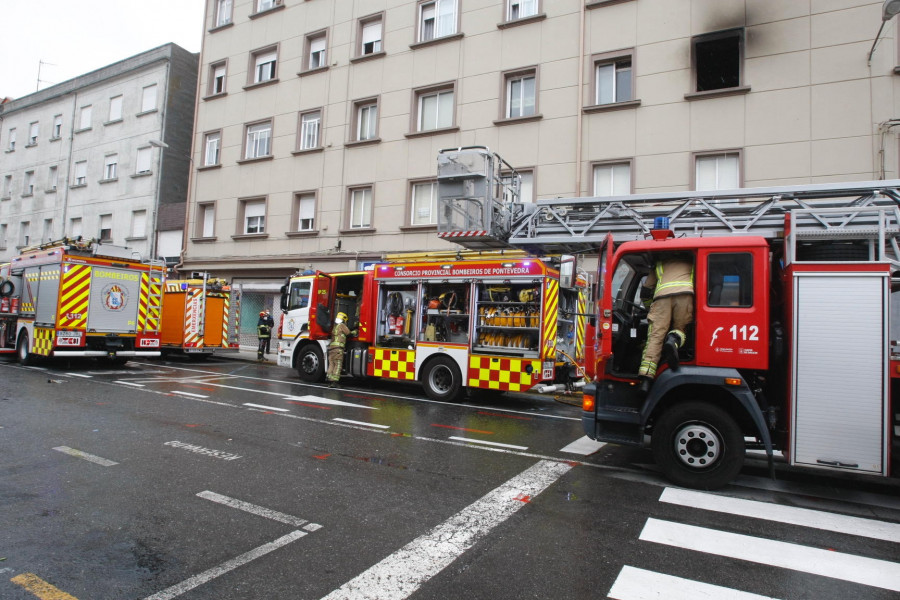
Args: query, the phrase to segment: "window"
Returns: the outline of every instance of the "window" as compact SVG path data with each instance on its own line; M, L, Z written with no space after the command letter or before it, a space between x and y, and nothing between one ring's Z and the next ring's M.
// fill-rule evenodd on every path
M355 103L356 114L356 118L354 126L354 139L357 141L373 140L377 138L378 112L378 104L377 100L364 100Z
M34 191L34 171L26 171L24 174L24 183L22 195L25 196L29 196L33 195Z
M435 225L437 222L437 182L413 183L411 198L411 214L410 225Z
M7 231L8 227L7 224L0 224L0 250L5 250L7 247Z
M108 122L113 122L122 120L123 108L123 96L119 95L110 99L109 114Z
M92 124L92 105L82 106L80 111L79 130L91 129Z
M306 40L306 52L307 58L306 63L306 70L313 70L323 68L327 66L326 58L327 36L327 32L323 31L307 35Z
M16 142L16 128L9 129L8 142L8 151L14 151Z
M53 222L52 218L50 219L46 219L43 221L43 225L42 242L48 242L53 239Z
M136 162L136 174L146 174L151 172L152 147L145 147L137 149Z
M12 185L12 175L5 175L3 181L2 195L0 197L7 199L11 197Z
M359 20L359 47L357 51L358 56L362 56L371 55L382 51L383 23L383 19L381 15Z
M208 94L212 96L213 95L224 94L226 90L226 75L227 71L226 66L226 62L221 62L210 65L210 77Z
M319 148L321 144L320 140L321 114L320 109L305 113L301 113L300 120L299 149L304 150Z
M309 305L309 300L311 293L312 283L309 281L296 281L291 283L289 296L287 310L292 310L305 307Z
M29 138L28 145L36 145L38 140L39 128L39 122L31 122L29 128Z
M708 277L707 304L711 307L753 307L753 266L752 253L713 253L708 256L708 265L707 269Z
M632 68L632 54L628 54L605 59L595 57L594 86L594 101L596 105L603 105L634 100Z
M87 161L77 161L74 166L74 180L73 184L77 186L86 185Z
M203 166L211 166L220 164L221 134L220 130L215 132L207 133L205 136L204 149L205 147Z
M52 139L59 139L61 136L62 119L62 115L56 115L54 118L52 133Z
M112 214L106 214L104 215L100 215L100 224L99 237L101 241L109 242L112 241Z
M253 201L244 201L242 204L243 214L243 234L258 234L265 233L265 216L266 204L264 200L255 200Z
M230 24L232 21L232 16L233 0L216 0L215 27L219 27Z
M719 190L736 189L741 187L740 152L728 152L717 154L699 155L695 156L695 186L697 190Z
M695 92L705 92L740 87L742 82L743 44L743 30L737 29L713 33L694 37L692 41L692 55L695 85Z
M511 21L528 17L538 14L538 0L508 0L507 20Z
M258 50L251 54L251 59L252 63L251 67L252 75L251 84L257 84L275 80L276 76L277 56L277 47L269 47L264 49Z
M372 199L372 187L352 189L350 195L350 218L349 227L353 229L371 228Z
M601 197L617 196L628 195L632 193L631 167L631 162L618 162L612 163L597 164L593 166L593 195Z
M131 238L146 238L147 234L147 210L137 210L132 212L132 217Z
M536 89L536 71L532 69L524 72L506 74L505 94L506 92L504 118L515 118L526 117L535 115L537 98Z
M271 121L246 126L246 140L245 159L251 159L271 156L272 126Z
M257 0L257 12L261 12L272 9L278 4L280 4L280 0Z
M209 238L214 237L215 213L215 206L212 202L198 205L198 209L199 217L198 221L200 237Z
M29 245L30 241L30 222L20 222L19 242L19 246L21 247Z
M419 15L418 24L419 30L418 41L423 42L454 34L457 30L457 0L433 0L419 3Z
M70 226L69 228L70 232L70 236L77 239L83 235L82 218L71 218L70 221Z
M113 180L117 178L117 167L118 159L117 154L106 155L104 162L103 180Z
M157 109L157 85L153 84L143 88L141 107L141 113L153 111Z
M48 178L47 191L56 191L58 184L58 167L55 165L49 167Z
M422 132L451 127L454 123L454 89L426 90L417 92L416 131Z
M516 169L520 176L520 183L519 198L520 202L525 202L534 203L534 171L532 170Z
M315 230L315 220L316 198L315 193L302 193L295 195L295 211L296 217L295 222L296 232L307 232Z

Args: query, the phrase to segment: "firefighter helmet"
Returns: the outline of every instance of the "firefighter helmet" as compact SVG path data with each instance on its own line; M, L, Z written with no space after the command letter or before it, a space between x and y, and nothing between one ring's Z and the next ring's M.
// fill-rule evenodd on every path
M336 321L339 322L343 322L347 320L347 316L345 313L341 312L336 315Z
M266 316L266 311L261 311L259 314L260 317Z

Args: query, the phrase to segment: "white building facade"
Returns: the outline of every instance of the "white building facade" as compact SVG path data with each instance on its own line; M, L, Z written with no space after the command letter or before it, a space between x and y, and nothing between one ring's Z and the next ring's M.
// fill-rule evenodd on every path
M0 263L25 247L68 237L80 236L131 247L143 257L166 257L174 264L181 253L198 56L171 43L9 102L0 106Z

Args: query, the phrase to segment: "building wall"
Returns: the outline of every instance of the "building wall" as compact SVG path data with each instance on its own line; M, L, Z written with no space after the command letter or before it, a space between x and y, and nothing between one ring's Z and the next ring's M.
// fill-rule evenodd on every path
M81 219L81 234L87 238L100 237L101 215L111 215L111 243L132 247L143 256L149 258L153 241L158 188L161 204L174 206L181 219L176 228L183 229L190 133L193 121L193 94L196 84L197 57L171 43L0 106L0 185L10 176L13 191L0 202L0 226L7 224L7 243L0 250L0 261L15 255L25 240L20 235L22 222L30 223L29 245L74 235L72 219ZM149 145L150 140L166 141L174 152L180 147L183 156L168 172L160 172L160 148ZM156 85L156 104L147 111L142 108L143 88ZM137 173L137 153L142 148L150 151L149 171ZM144 211L145 233L134 235L135 211ZM116 177L106 177L107 156L117 155ZM26 145L31 122L39 123L38 143ZM24 194L25 175L33 171L36 184L32 195ZM76 164L86 160L85 182L76 184ZM111 99L121 96L121 117L111 116ZM81 128L81 110L90 105L90 125ZM57 183L54 191L49 181L50 166L57 166ZM9 151L9 129L16 128L16 150ZM59 135L53 138L54 121L58 114L62 120ZM166 123L178 124L177 132L166 128ZM52 227L45 232L44 221L52 219Z
M507 0L459 0L458 34L429 43L416 43L421 2L410 0L284 0L272 10L257 14L255 0L235 0L230 24L215 26L215 0L208 1L201 63L193 174L188 211L186 268L242 277L277 278L301 268L346 269L386 252L454 249L436 237L435 226L411 226L410 183L435 176L437 151L450 147L485 144L515 167L533 172L535 198L593 196L593 166L622 160L630 164L632 192L688 190L696 187L695 156L727 152L737 156L740 184L744 187L897 177L897 135L887 122L898 114L894 21L888 22L870 65L866 59L881 21L881 2L860 0L588 0L540 0L536 16L513 23L506 20ZM697 35L736 29L742 40L741 82L725 92L695 93L693 41ZM455 96L452 126L429 134L415 133L415 89L440 84L452 85ZM633 91L630 100L597 107L594 96L595 62L616 54L630 54ZM505 74L532 69L537 79L537 114L523 119L505 119ZM273 151L265 160L243 161L247 125L269 118L273 124ZM378 99L377 141L354 145L355 102ZM372 186L374 209L370 228L349 228L348 197L356 186ZM300 113L319 108L323 111L322 147L298 153ZM383 23L383 54L357 59L361 21L379 14ZM255 197L266 200L266 233L241 236L241 202ZM277 48L276 82L248 86L257 49ZM294 194L308 191L316 194L315 228L309 233L295 233ZM327 67L304 73L309 34L322 31L327 35ZM203 167L204 135L221 131L222 146L219 164ZM202 236L199 204L215 206L214 235ZM227 66L225 93L213 94L210 81L215 63Z

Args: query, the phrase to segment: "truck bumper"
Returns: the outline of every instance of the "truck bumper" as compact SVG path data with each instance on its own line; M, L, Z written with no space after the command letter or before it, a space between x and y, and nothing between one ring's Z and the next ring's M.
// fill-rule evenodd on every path
M104 357L111 356L109 352L90 350L62 350L64 351L54 350L52 356L56 357ZM125 357L157 357L161 356L161 351L119 351L114 353L114 356Z

